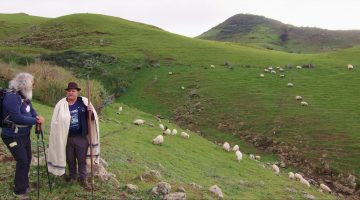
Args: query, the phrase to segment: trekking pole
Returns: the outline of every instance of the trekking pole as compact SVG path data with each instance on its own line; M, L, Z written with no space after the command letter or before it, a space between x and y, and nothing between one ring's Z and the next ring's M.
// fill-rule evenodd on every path
M37 136L37 199L39 200L40 192L40 152L39 154L40 150L40 144L39 139L40 141L39 135L38 124L36 124L36 130L35 132Z
M48 169L48 165L47 160L46 150L45 146L43 133L41 124L40 123L39 128L41 136L42 143L44 154L46 169L46 170L48 181L49 188L50 192L52 191L51 180L50 182L50 177Z
M90 111L88 111L88 134L89 138L90 152L90 156L91 166L90 164L91 170L91 183L92 195L92 199L94 199L94 179L93 162L93 154L92 137L91 122L92 112ZM87 89L88 103L88 107L91 106L90 95L90 85L89 74L87 77Z

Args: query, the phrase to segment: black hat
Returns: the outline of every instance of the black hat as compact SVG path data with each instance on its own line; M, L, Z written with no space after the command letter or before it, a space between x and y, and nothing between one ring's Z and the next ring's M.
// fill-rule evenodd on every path
M68 87L64 89L66 90L75 89L79 91L82 89L78 87L77 83L73 82L69 82L68 85Z

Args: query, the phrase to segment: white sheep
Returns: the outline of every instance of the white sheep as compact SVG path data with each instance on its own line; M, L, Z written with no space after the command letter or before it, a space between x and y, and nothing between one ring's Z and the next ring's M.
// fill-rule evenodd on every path
M280 67L276 67L276 69L280 69Z
M348 63L348 67L347 65L348 70L353 70L354 69L353 65L349 64Z
M273 171L274 171L276 175L279 175L280 171L279 167L275 164L274 163L271 167Z
M303 99L302 96L296 96L295 99L298 100L302 100Z
M289 175L289 179L290 179L294 180L295 178L295 174L293 172L289 172L288 175Z
M162 135L158 135L157 137L152 140L152 143L155 145L162 145L162 144L164 141L164 137Z
M276 71L275 70L271 70L272 75L273 74L276 74Z
M251 160L255 160L255 156L252 154L250 154L249 157Z
M289 87L293 87L295 85L292 83L288 83L287 86Z
M263 74L258 75L262 78L266 75Z
M304 101L301 101L301 105L304 106L308 106L308 103Z
M298 180L303 179L302 175L298 173L295 173L294 175L296 180Z
M271 70L269 71L273 70L273 67L268 67L268 70Z
M145 120L140 119L136 119L136 121L135 119L133 123L136 125L141 125L145 124Z
M261 157L260 155L256 155L255 157L255 161L256 160L260 161Z
M296 66L297 69L302 69L302 66Z
M184 132L181 132L181 137L183 138L187 138L188 139L190 137L188 133Z
M180 89L185 90L185 87L183 86L180 87L182 88Z
M279 77L281 78L285 78L285 75L284 74L280 74Z
M215 69L215 65L210 65L211 68Z
M310 184L306 179L302 178L300 179L300 183L301 183L307 186L308 187L310 187Z
M164 131L165 130L165 126L163 124L159 124L160 129Z
M238 150L235 152L236 157L239 162L241 161L243 156L241 152Z
M331 193L332 192L330 188L324 184L322 182L320 185L320 189L326 192Z
M170 135L171 134L171 130L167 128L164 132L163 130L163 135Z
M235 152L238 150L239 150L239 146L237 145L235 145L232 150Z
M118 109L117 115L118 114L120 114L121 113L123 109L121 105Z
M170 75L172 75L174 73L170 71L170 72L167 73Z
M282 68L279 69L280 72L284 72L284 69Z
M264 72L270 72L269 69L264 69Z
M226 141L223 145L223 149L228 152L230 151L230 144L227 142Z
M172 135L176 135L177 134L177 130L175 129L173 129L171 133Z

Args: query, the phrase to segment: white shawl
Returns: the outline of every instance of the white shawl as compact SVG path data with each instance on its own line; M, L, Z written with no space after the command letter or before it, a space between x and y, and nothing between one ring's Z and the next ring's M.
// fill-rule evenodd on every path
M48 170L53 174L59 176L65 174L66 162L66 148L69 128L70 126L70 115L69 106L66 98L62 98L56 105L52 117L50 131L49 141ZM95 118L95 120L91 122L92 124L92 128L91 132L92 136L94 163L97 164L99 163L100 147L99 133L99 129L98 116L96 111L91 104ZM90 146L87 153L87 164L90 164ZM88 99L84 97L81 97L85 105L88 106Z

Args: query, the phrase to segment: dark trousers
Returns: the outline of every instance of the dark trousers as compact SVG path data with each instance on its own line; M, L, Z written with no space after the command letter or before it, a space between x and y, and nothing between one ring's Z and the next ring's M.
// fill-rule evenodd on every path
M31 145L30 136L28 135L26 136L22 136L14 138L2 138L7 147L10 151L16 162L16 169L14 181L14 193L17 194L25 194L26 190L29 186L29 180L28 175L30 167L32 155L31 154Z
M72 179L76 179L77 175L77 170L78 172L80 181L81 180L85 180L87 175L86 168L86 158L88 147L89 146L88 141L86 137L78 136L70 136L72 137L68 137L67 143L66 150L67 163L69 167L69 174Z

